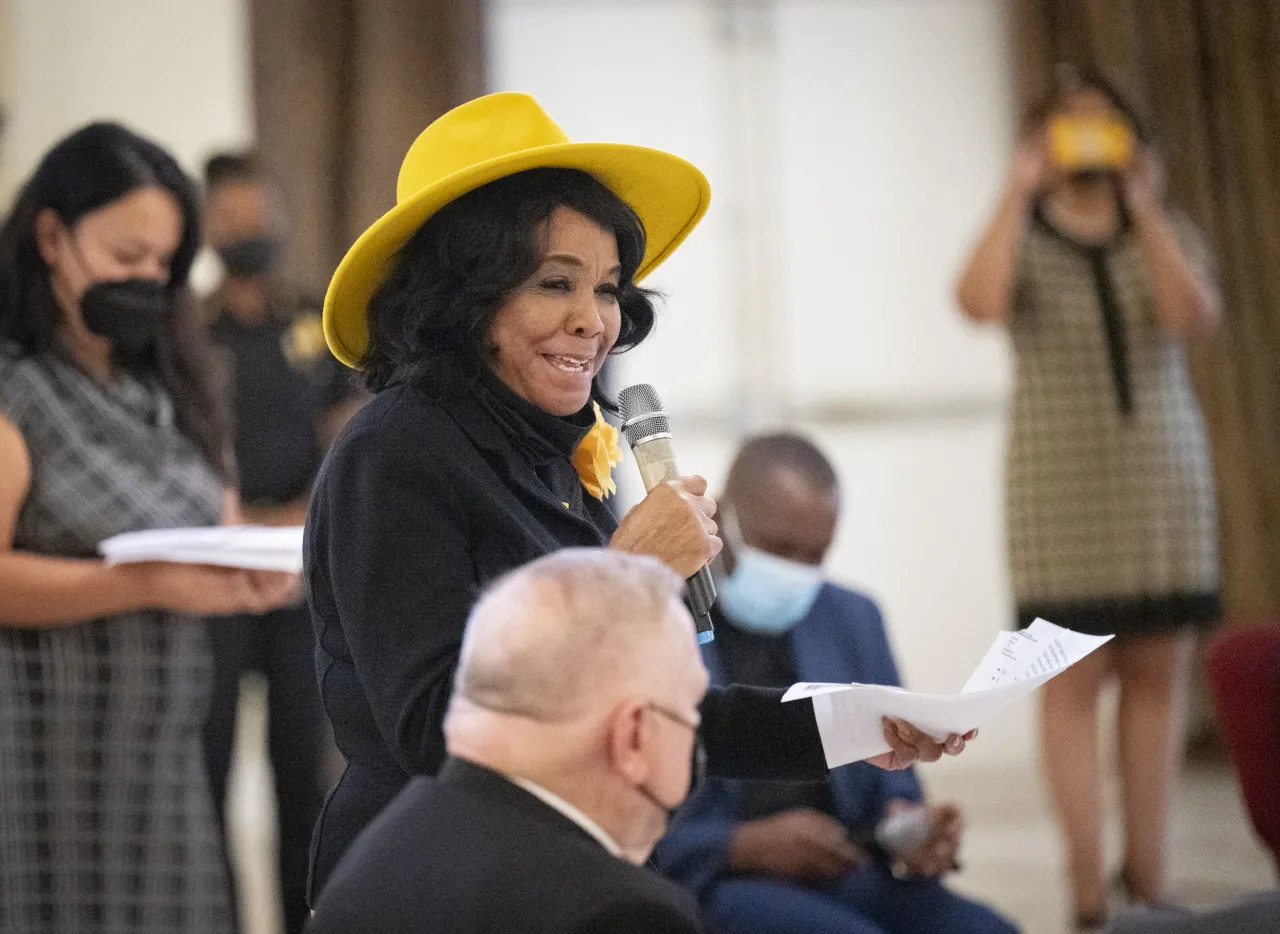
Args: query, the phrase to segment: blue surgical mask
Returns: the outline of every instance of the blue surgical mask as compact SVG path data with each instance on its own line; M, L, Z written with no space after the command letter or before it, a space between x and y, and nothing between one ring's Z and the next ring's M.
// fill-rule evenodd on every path
M725 534L732 548L735 561L734 572L719 585L719 600L723 610L739 628L762 635L780 635L786 633L808 614L817 598L824 580L822 567L784 559L746 545L742 540L733 516L727 515L724 524Z

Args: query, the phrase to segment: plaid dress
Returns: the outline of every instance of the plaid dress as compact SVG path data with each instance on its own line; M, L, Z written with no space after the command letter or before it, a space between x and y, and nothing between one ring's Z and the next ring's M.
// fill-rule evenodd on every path
M16 934L66 932L226 932L232 928L232 911L220 843L203 765L201 733L211 681L211 661L205 629L197 620L144 611L65 627L34 629L0 627L0 931ZM0 347L0 411L20 429L31 455L31 487L18 518L14 547L30 553L88 558L105 537L130 530L216 524L219 514L220 484L193 445L175 429L171 401L157 385L125 376L104 389L70 363L52 355L18 358Z
M1021 625L1039 616L1074 629L1122 637L1155 633L1212 622L1217 617L1218 563L1215 500L1206 438L1182 346L1158 331L1152 292L1136 236L1127 227L1112 242L1095 247L1077 243L1054 229L1038 211L1019 256L1010 332L1015 364L1012 421L1007 450L1006 515L1011 577ZM1206 269L1211 257L1198 231L1183 217L1174 215L1174 228L1184 250Z

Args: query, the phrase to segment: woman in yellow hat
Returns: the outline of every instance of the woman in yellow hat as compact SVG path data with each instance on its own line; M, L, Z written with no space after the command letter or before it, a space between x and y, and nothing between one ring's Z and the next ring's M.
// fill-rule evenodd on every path
M442 729L465 620L487 582L548 552L570 546L604 546L655 556L687 578L721 550L704 481L694 476L655 489L618 523L603 499L614 490L608 469L617 461L616 434L600 415L610 404L597 378L608 355L639 345L654 326L652 296L637 284L687 236L708 208L709 183L693 165L664 152L619 144L571 143L531 97L504 92L477 99L441 117L414 142L400 170L397 205L360 237L336 271L325 304L325 333L336 356L359 369L376 396L336 443L319 478L308 521L305 580L318 639L318 671L326 707L349 765L318 823L313 860L313 900L349 843L414 774L435 774L446 756ZM771 693L737 688L710 694L701 709L711 771L740 777L823 777L826 764L811 713ZM904 724L881 763L889 768L938 757L945 748ZM959 752L964 740L953 736L945 751Z

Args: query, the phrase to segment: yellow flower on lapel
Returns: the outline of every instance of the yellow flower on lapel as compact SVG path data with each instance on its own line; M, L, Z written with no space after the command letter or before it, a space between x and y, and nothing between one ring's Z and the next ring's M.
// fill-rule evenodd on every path
M598 404L593 403L596 422L574 451L572 463L586 491L600 501L618 490L611 474L612 470L622 459L622 451L619 445L619 431L605 420Z

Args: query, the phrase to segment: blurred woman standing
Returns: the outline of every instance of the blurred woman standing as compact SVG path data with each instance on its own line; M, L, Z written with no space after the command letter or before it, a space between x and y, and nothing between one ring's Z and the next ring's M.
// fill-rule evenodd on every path
M1217 325L1222 311L1203 237L1184 216L1165 207L1162 167L1132 109L1102 76L1071 73L1036 114L1014 157L1005 194L958 284L958 304L970 319L1008 326L1015 360L1015 382L1006 484L1009 558L1020 626L1040 616L1066 627L1118 638L1043 688L1043 761L1066 844L1077 921L1082 930L1105 922L1107 911L1101 852L1101 787L1096 726L1100 688L1112 675L1120 681L1119 734L1127 845L1120 880L1133 900L1152 905L1165 899L1165 836L1170 790L1179 757L1194 632L1217 619L1218 567L1215 504L1205 434L1187 368L1183 344Z
M94 556L100 540L132 530L215 524L236 505L222 493L229 473L229 435L186 281L199 237L195 190L168 153L116 124L93 124L60 141L43 159L0 230L0 931L127 930L133 932L224 932L234 924L199 741L212 676L207 637L197 615L261 611L281 604L295 588L292 576L173 564L106 565Z

